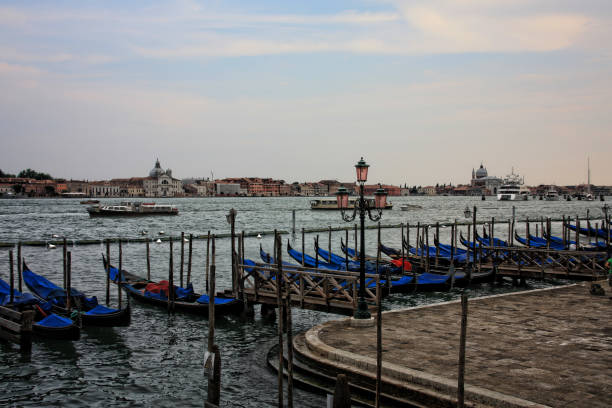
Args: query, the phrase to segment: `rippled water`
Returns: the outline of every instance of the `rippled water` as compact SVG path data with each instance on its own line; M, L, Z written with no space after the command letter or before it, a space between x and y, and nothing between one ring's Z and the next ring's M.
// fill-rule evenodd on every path
M202 406L207 391L202 364L207 335L207 320L183 315L168 316L165 311L133 303L132 326L124 328L83 329L81 340L74 342L35 342L31 356L21 356L14 347L0 343L0 405L33 406L125 406L144 405ZM292 227L292 210L296 210L297 237L285 236L301 247L300 228L346 227L337 212L315 212L310 210L308 198L208 198L202 199L156 200L177 204L181 213L175 217L120 219L90 218L78 200L62 199L0 200L0 242L14 242L21 240L51 240L53 234L73 239L101 239L109 237L137 238L144 229L153 237L160 231L177 236L182 231L188 234L227 233L229 228L225 216L230 208L238 210L237 229L255 232L277 229L290 231ZM216 341L222 351L222 405L256 407L276 404L276 378L265 368L265 354L276 337L276 323L263 320L258 315L246 323L230 317L217 320ZM592 218L601 218L601 203L584 201L560 202L533 201L512 203L474 198L440 197L392 197L395 208L384 213L383 224L463 221L464 206L478 205L478 219L508 220L513 204L518 218L569 215L586 216L588 210ZM101 245L71 245L73 286L103 300L105 287L101 255L104 249ZM22 253L31 269L59 283L61 278L62 250L25 246ZM385 308L396 308L455 299L460 291L443 293L395 295L385 301ZM123 268L141 275L146 273L145 244L131 243L123 246ZM230 286L229 239L218 239L217 244L217 289ZM154 279L167 279L169 244L151 244L152 274ZM294 332L306 330L316 324L338 316L324 313L294 309ZM204 289L205 241L195 240L193 251L193 281L197 290ZM257 259L259 244L272 251L272 236L245 239L247 257ZM296 390L298 406L319 407L324 405L324 397ZM482 286L469 289L473 296L517 290L508 285L498 287ZM391 246L400 244L400 229L382 229L383 242ZM0 249L0 277L8 281L8 249ZM174 243L175 280L178 276L181 243ZM368 230L366 236L369 252L374 253L376 230ZM398 208L401 203L420 204L424 209L404 212ZM344 232L333 232L332 248L339 253L339 241ZM311 254L313 234L306 234L306 246ZM501 224L496 230L496 236L504 237L506 229ZM117 245L112 245L112 261L117 262ZM556 282L530 282L535 287L550 285ZM327 233L320 233L322 246L327 247ZM448 228L442 228L442 239L448 241ZM116 303L117 292L113 287L111 303Z

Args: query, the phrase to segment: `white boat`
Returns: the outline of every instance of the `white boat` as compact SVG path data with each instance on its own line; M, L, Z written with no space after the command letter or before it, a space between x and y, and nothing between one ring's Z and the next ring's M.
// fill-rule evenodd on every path
M178 209L172 205L136 202L123 202L119 205L98 205L87 208L88 213L91 217L118 216L141 216L164 215L178 215Z
M530 195L531 195L531 191L525 186L523 184L520 188L520 200L526 201L528 200Z
M339 210L338 205L336 199L319 199L310 201L311 209L314 210ZM368 204L370 208L375 208L375 202L373 198L365 198L366 203ZM356 206L358 199L349 199L348 208L352 208ZM384 209L389 210L393 208L393 203L387 202Z
M558 191L552 186L550 186L544 197L547 201L558 201L560 197Z
M521 187L524 183L524 181L518 174L514 174L513 168L512 171L504 180L503 184L498 190L497 199L500 201L511 201L524 200L527 196L526 194L522 194Z

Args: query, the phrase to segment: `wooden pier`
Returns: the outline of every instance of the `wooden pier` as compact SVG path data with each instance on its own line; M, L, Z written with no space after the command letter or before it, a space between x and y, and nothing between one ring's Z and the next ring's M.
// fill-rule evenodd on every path
M0 307L0 339L20 345L21 352L27 353L31 351L32 343L32 327L34 316L34 311L17 312L17 311L4 307Z
M278 282L281 281L281 291L284 297L290 298L291 305L306 309L316 310L347 315L352 315L357 306L359 282L359 274L355 272L333 271L302 267L279 267L275 264L262 263L254 265L238 264L238 275L239 284L232 296L245 300L251 304L277 305ZM371 310L376 310L380 298L379 293L382 289L379 275L366 274L365 300L371 305Z

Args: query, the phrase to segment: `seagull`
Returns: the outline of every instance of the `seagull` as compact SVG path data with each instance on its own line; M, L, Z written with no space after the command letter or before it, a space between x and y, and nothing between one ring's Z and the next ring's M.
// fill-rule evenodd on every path
M52 234L52 238L59 238L59 235L57 234Z
M189 239L185 238L184 237L184 242L189 242Z
M158 235L159 233L159 235L163 235L166 233L163 231L159 231Z
M146 230L142 230L141 233L141 235L145 235L149 232Z
M55 249L56 247L57 246L49 243L48 245L48 249Z
M157 239L156 242L156 243L160 244L158 243L162 243L161 239Z
M258 239L262 239L262 235L259 233L257 236Z

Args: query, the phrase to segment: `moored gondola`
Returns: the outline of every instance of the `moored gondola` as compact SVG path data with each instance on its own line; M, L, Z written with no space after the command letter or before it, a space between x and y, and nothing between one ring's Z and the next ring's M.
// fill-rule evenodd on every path
M32 325L32 332L35 337L39 339L66 340L78 340L80 337L80 329L78 325L69 318L63 317L51 312L51 305L41 301L30 294L26 293L21 293L17 289L13 289L13 302L10 304L10 286L0 278L0 305L21 312L32 309L35 313L34 321Z
M117 268L110 264L110 279L115 283L120 285L127 295L140 302L168 310L169 305L167 281L154 282L122 270L120 280ZM187 288L181 288L174 286L175 299L172 303L175 312L188 313L208 317L209 297L207 294L199 294L194 292L190 283ZM222 315L226 314L239 313L243 310L243 305L241 301L232 297L228 297L222 294L215 294L215 314ZM106 271L107 269L107 261L103 255L103 263Z
M131 319L131 310L129 302L125 308L121 309L117 309L109 308L99 304L95 296L90 298L86 297L83 293L71 287L70 295L71 301L78 313L74 316L74 320L79 319L84 327L91 326L111 327L118 326L129 326ZM33 295L42 301L50 303L54 312L60 315L73 318L72 311L67 309L67 300L66 291L44 277L35 273L30 270L24 260L22 275L24 282Z

